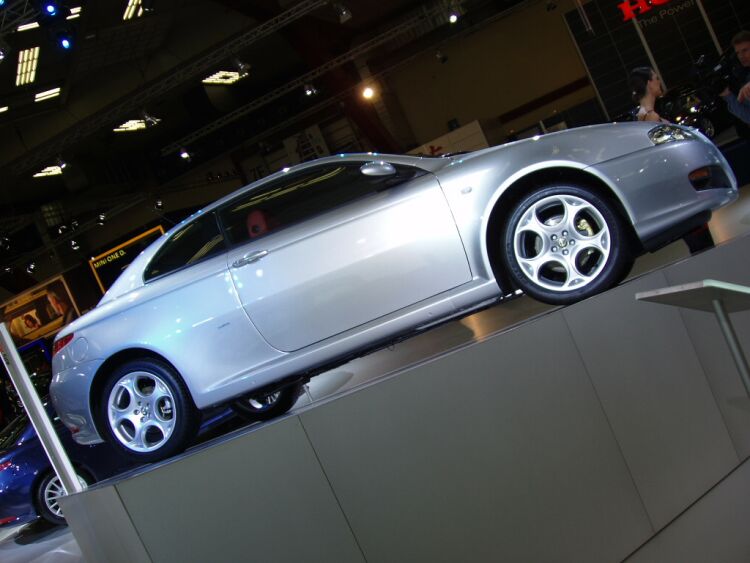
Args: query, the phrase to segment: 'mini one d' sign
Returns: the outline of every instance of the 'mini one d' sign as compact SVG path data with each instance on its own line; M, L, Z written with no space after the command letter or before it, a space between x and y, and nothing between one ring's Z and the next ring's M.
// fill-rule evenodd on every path
M640 15L643 15L655 7L667 4L673 0L625 0L618 5L618 6L622 12L624 17L623 21L628 21Z

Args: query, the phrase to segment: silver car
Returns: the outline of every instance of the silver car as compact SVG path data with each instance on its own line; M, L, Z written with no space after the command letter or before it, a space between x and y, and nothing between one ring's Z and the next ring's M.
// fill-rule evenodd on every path
M487 305L520 290L536 299L555 304L569 304L610 288L626 276L636 256L675 240L708 220L712 211L737 199L736 179L718 149L698 131L666 124L624 123L573 129L454 157L432 158L370 154L338 155L294 166L232 193L183 221L150 246L124 271L96 308L61 330L54 344L52 396L59 416L82 445L106 440L142 462L162 459L186 448L196 434L202 408L228 402L251 419L265 419L286 412L296 400L301 384L315 374L399 338Z

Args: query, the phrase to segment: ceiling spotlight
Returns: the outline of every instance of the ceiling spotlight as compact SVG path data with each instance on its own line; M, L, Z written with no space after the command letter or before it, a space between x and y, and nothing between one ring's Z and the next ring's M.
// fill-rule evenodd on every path
M363 89L362 94L363 98L369 100L373 98L375 94L375 90L371 87L368 86Z
M348 21L352 18L352 14L350 10L344 5L340 3L335 3L333 6L339 19L339 22L342 24Z
M71 239L70 241L70 245L72 250L79 250L80 248L80 246L75 240Z
M7 274L9 274L13 272L13 268L10 266L5 266L4 268L4 272Z
M246 77L249 73L251 66L250 64L243 61L238 58L234 58L232 62L240 78Z
M106 216L104 213L100 213L97 218L96 223L98 226L102 226L105 224L106 220Z
M72 222L71 220L70 226L71 230L75 230L78 228L79 224L77 220L73 220Z
M61 235L68 231L68 226L63 224L61 224L60 226L59 224L57 231L59 235Z
M464 13L460 0L452 0L449 7L448 12L448 21L452 24L457 23L460 18Z
M305 95L309 97L313 96L318 93L317 89L312 85L311 84L308 84L304 85L304 91Z
M10 48L8 44L3 41L0 41L0 62L2 62L10 53Z
M58 12L58 8L55 2L43 2L43 8L42 12L46 15L52 17L56 16Z
M145 110L141 111L141 117L146 126L147 127L151 127L157 125L162 120L151 115Z
M191 154L186 148L181 148L179 152L179 154L180 158L186 161L190 160L192 155Z
M33 262L29 262L26 267L26 272L30 274L31 274L35 271L36 267L36 266L35 262L31 261Z
M63 170L67 167L67 163L60 157L59 156L56 160L55 165L56 166L61 170Z
M160 199L156 199L154 204L154 208L157 210L162 210L163 208L163 201Z
M10 245L10 240L7 236L4 236L0 237L0 248L5 251L6 251L10 250L11 244Z
M73 47L73 42L72 35L66 32L62 32L58 34L57 39L58 45L65 50L69 50Z

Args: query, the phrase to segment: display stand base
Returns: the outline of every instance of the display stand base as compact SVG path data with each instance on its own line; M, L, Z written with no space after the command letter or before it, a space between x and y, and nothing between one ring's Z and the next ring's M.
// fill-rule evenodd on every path
M344 562L571 561L750 561L749 507L750 403L714 315L635 301L636 293L707 279L750 285L750 239L745 237L629 281L604 294L569 307L553 310L479 342L475 342L272 422L243 430L172 460L60 501L87 561L181 561ZM732 315L739 342L750 342L750 313Z

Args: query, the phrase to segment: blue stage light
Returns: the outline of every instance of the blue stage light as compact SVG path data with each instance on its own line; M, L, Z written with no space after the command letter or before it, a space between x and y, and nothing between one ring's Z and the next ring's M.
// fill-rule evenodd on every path
M60 39L60 45L66 50L71 48L72 46L72 42L69 38L65 37L64 37Z
M44 10L47 15L52 16L56 15L58 10L57 6L53 3L46 3L44 7Z

